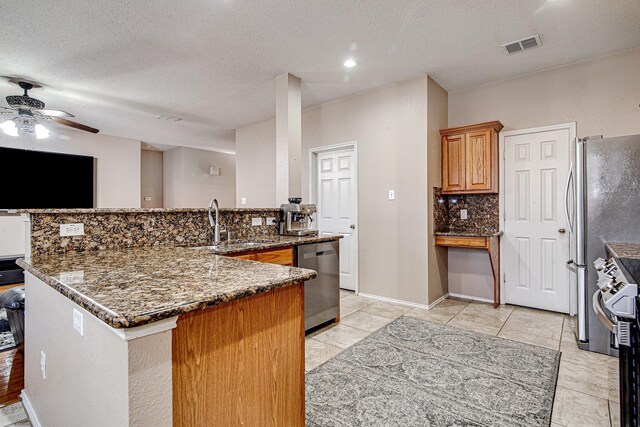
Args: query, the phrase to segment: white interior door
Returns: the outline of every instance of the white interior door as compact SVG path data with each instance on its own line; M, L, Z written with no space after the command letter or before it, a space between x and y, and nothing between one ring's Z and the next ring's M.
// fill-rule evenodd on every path
M564 213L564 187L569 165L570 137L569 128L508 135L504 137L505 193L504 198L505 218L504 235L505 299L507 303L566 313L570 312L570 285L569 271L565 265L565 260L569 259L569 232Z
M317 188L316 192L317 216L317 225L320 234L340 234L344 237L340 241L340 288L357 291L358 252L357 243L357 178L355 153L353 147L346 149L339 149L318 153L316 161L316 178Z

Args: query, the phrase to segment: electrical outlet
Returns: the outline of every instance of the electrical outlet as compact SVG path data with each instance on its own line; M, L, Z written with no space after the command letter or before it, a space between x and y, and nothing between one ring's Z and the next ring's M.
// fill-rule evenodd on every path
M73 311L73 325L74 329L78 332L80 336L83 336L83 314L78 310L74 308Z
M465 220L468 218L468 210L466 209L461 209L460 212L460 219Z
M150 202L152 201L152 197L150 196L145 196L144 199L145 202Z
M261 226L263 225L263 221L261 217L253 217L251 218L252 222L251 226Z
M46 354L43 352L45 351L41 351L40 360L40 366L41 374L43 379L46 379Z
M75 224L60 224L60 237L75 236L79 236L84 235L84 223L79 223Z
M277 223L277 219L274 217L267 217L266 220L266 224L269 225L276 225Z
M396 196L395 194L395 190L389 190L388 193L388 200L395 200Z

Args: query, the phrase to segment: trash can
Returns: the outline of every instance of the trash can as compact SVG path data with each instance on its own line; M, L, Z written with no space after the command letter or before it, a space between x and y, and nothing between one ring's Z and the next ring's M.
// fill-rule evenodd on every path
M25 297L25 289L23 285L9 290L0 295L0 305L5 308L11 332L18 351L23 352L24 344L24 319Z

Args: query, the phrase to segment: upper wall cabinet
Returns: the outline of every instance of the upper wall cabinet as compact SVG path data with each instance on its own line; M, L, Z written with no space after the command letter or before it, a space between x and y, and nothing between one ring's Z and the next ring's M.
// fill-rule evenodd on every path
M459 194L498 193L498 135L503 126L499 121L490 122L454 128L440 130L441 135L442 171L442 193Z

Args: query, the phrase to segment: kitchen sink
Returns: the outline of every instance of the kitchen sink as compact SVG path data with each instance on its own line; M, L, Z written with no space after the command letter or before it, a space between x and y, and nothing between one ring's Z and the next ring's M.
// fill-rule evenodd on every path
M243 242L223 243L215 245L201 246L197 247L193 247L190 249L207 250L222 250L227 249L246 248L250 248L264 244L262 242L258 242L246 241L248 242Z

